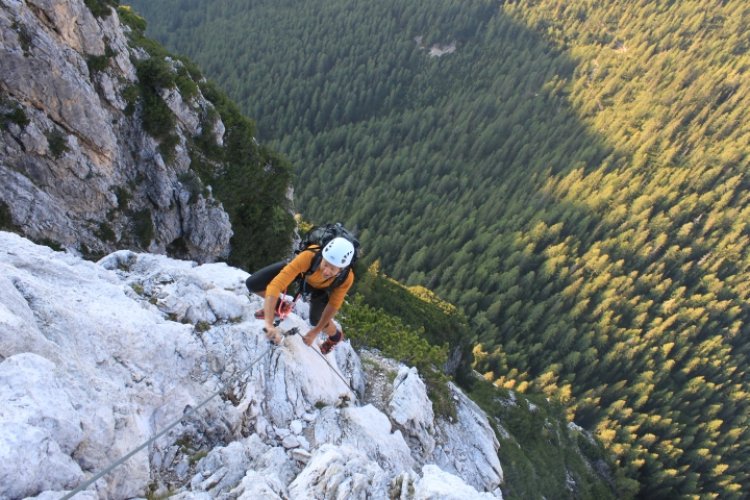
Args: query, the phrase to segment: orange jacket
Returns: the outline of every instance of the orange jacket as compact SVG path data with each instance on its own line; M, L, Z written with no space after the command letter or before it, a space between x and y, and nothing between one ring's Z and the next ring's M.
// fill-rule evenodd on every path
M309 251L302 251L280 271L280 272L268 285L266 291L266 295L273 296L278 296L292 284L296 278L309 270L316 253ZM328 304L338 310L342 305L347 292L354 282L354 274L351 269L346 279L340 286L331 290ZM313 288L325 290L332 284L336 277L332 277L326 280L322 275L322 271L319 267L315 272L305 278L306 283Z

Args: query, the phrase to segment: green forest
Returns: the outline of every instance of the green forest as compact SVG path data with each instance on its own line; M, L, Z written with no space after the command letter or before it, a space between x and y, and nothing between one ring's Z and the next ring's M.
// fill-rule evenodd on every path
M410 286L424 286L463 311L476 333L473 367L497 387L545 395L565 405L570 419L595 432L633 482L626 494L642 498L740 498L750 490L750 380L747 369L750 327L750 189L747 173L750 148L750 54L750 6L743 2L497 1L227 0L131 1L148 22L148 34L193 61L257 123L256 137L287 157L293 167L296 207L310 220L343 222L358 233L368 263L379 261L385 273Z

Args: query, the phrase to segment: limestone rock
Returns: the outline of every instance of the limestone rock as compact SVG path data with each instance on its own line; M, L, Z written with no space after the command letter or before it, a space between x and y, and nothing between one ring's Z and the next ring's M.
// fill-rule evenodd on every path
M382 380L382 392L351 390L360 379L367 387L372 355L364 365L347 340L324 358L297 335L286 336L280 346L270 346L253 314L261 300L248 298L244 285L247 273L222 263L200 263L123 250L92 263L70 254L34 244L16 234L0 231L0 498L58 498L140 446L149 445L90 487L82 498L129 498L169 494L181 499L242 498L499 498L502 473L497 457L498 444L484 414L454 387L458 418L454 423L434 415L418 372L388 359L381 362L398 372L397 381ZM309 329L309 323L293 313L280 324L284 330ZM427 438L433 432L434 449Z
M394 389L389 406L389 415L400 428L404 430L407 436L414 439L416 447L420 447L422 456L430 456L435 447L434 430L434 416L431 402L427 396L426 386L419 377L416 368L408 368L402 365L393 384Z
M36 241L49 241L84 253L104 254L123 247L166 253L169 248L194 261L209 262L229 255L232 232L229 217L208 189L198 190L186 146L188 139L201 132L202 121L213 107L201 94L185 100L176 89L165 90L166 101L175 115L177 143L172 158L165 158L158 141L144 130L139 106L129 112L126 94L139 86L133 61L148 57L143 50L128 46L127 27L122 25L115 10L104 18L96 18L82 0L59 1L35 0L26 2L6 1L0 4L0 186L0 208L10 216L12 227ZM222 144L224 127L219 120L211 124L215 142Z

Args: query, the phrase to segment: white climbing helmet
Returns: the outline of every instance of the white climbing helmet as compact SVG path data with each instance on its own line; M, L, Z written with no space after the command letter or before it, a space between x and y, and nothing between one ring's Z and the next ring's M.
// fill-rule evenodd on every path
M337 267L343 268L348 266L351 262L355 251L354 246L350 241L342 237L337 237L333 239L323 248L322 253L323 258L329 263Z

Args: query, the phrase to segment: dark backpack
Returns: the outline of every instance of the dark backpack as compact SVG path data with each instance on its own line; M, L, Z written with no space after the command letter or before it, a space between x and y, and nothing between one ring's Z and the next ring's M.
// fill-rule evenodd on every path
M354 247L354 254L350 263L336 278L332 284L328 287L327 291L329 291L345 282L360 253L360 244L356 237L340 223L336 223L313 227L309 232L304 235L295 252L297 254L306 251L311 251L315 253L311 266L301 277L301 280L312 274L319 268L322 257L322 250L328 242L337 237L342 237L351 242Z

